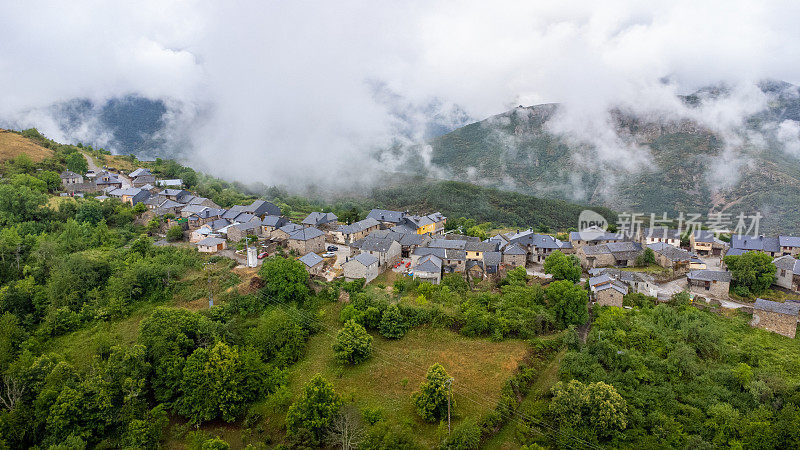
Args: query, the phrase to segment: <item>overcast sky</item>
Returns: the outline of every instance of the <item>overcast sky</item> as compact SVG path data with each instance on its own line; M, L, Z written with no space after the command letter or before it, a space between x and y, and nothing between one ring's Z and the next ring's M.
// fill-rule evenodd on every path
M111 98L134 94L168 102L171 134L190 137L195 163L219 175L272 184L300 177L321 176L342 161L357 164L371 150L386 144L402 129L420 139L425 123L436 113L439 121L459 123L465 114L448 115L456 108L476 120L522 105L559 101L575 114L561 126L577 130L615 104L666 110L674 107L674 94L721 81L745 87L764 77L800 83L800 2L673 1L669 2L625 1L582 2L556 1L489 2L485 1L325 2L74 1L68 2L4 2L0 19L0 120L38 127L54 138L67 140L48 117L47 107L74 98L88 98L99 103ZM88 127L82 133L100 137L103 131Z

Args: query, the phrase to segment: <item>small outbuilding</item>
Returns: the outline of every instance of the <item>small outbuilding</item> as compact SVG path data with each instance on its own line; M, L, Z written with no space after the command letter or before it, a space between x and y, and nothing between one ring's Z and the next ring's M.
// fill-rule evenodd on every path
M224 239L216 237L208 237L197 242L197 247L199 252L206 253L215 253L219 251L227 248L227 241Z
M758 298L754 304L753 309L753 317L750 323L751 326L759 328L779 334L787 337L794 338L796 333L798 315L800 312L800 303L788 301L782 303Z
M298 259L303 264L310 275L318 275L322 272L324 264L324 260L322 257L315 253L310 252L303 256Z
M368 283L377 277L379 272L378 267L378 258L368 253L361 253L345 262L342 266L344 275L346 281L353 281L360 278L364 278L367 284Z

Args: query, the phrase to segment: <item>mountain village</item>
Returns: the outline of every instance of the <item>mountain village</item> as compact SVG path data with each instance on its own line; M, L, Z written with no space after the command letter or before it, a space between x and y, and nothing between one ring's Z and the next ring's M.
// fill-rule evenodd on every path
M85 177L65 170L60 176L67 196L98 192L97 200L117 198L134 206L142 202L148 208L142 219L162 218L167 228L180 226L188 240L202 253L221 253L251 267L259 266L262 259L280 249L296 256L311 276L331 280L342 276L347 282L363 278L367 284L387 270L437 285L446 273L462 274L467 281L500 278L510 269L525 267L529 275L549 278L542 270L545 259L555 251L574 256L579 261L593 301L600 305L623 307L623 297L630 292L638 292L665 301L678 292L688 291L692 297L722 307L739 309L753 314L751 325L794 338L800 307L800 300L773 301L759 298L751 304L736 301L729 296L732 278L722 259L727 255L741 255L748 252L760 252L771 256L776 269L774 288L790 293L800 293L800 237L783 235L775 237L733 235L728 244L709 230L693 230L689 235L688 246L681 247L681 231L664 227L640 228L630 233L613 233L597 228L570 232L565 240L530 230L518 230L495 235L485 240L444 230L447 218L438 212L423 214L377 209L371 210L363 220L343 225L332 212L313 212L296 224L282 214L281 209L269 201L259 200L225 209L210 200L183 189L181 180L157 180L147 169L141 168L126 174L105 169L96 173L90 171ZM658 276L636 269L636 260L645 252L652 253L655 264L666 270ZM237 252L229 248L229 244L243 244L245 248Z

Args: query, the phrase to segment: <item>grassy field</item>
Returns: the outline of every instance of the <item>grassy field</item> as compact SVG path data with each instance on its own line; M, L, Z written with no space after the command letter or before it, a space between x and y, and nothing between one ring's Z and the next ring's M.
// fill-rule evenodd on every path
M742 302L755 302L756 298L760 298L773 301L784 302L790 300L800 301L800 294L776 289L770 289L765 292L757 295L752 295L748 297L743 297L738 295L731 290L729 293L730 297L734 300Z
M453 391L455 406L453 413L455 424L466 418L477 418L495 407L502 384L510 377L526 353L526 343L515 340L500 342L467 338L448 330L423 326L412 330L400 340L387 340L375 334L373 358L358 366L345 368L335 362L331 348L333 337L340 326L337 319L341 304L336 304L325 307L325 328L309 340L306 357L288 370L289 387L293 396L298 395L307 381L318 373L334 384L336 390L346 402L351 402L360 408L380 408L391 425L409 429L424 446L435 446L442 439L437 430L438 424L427 424L417 417L410 399L423 380L427 369L434 363L441 363L455 380ZM268 419L268 428L276 434L283 424L284 411L276 411Z
M36 144L30 140L18 134L0 128L0 161L4 161L12 159L22 154L29 156L35 163L53 155L52 150L43 147Z

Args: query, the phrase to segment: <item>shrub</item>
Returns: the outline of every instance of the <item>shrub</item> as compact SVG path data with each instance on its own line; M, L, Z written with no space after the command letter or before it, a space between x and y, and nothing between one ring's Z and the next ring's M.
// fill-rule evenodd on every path
M179 225L174 225L167 230L166 236L167 240L172 242L182 240L183 238L183 228Z
M426 380L420 385L420 391L413 394L412 399L417 412L424 421L433 422L447 416L447 410L450 378L443 366L437 363L430 367L426 375ZM451 398L451 409L455 406Z
M371 354L373 338L367 332L364 327L350 319L339 332L333 345L336 360L345 364L357 364L369 358Z
M381 319L379 328L382 336L392 339L397 339L404 336L408 328L404 317L396 305L391 305L383 314Z
M481 435L481 429L476 423L471 420L466 420L453 429L452 433L447 437L441 447L442 449L453 450L469 450L478 449L480 445Z

